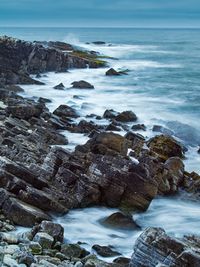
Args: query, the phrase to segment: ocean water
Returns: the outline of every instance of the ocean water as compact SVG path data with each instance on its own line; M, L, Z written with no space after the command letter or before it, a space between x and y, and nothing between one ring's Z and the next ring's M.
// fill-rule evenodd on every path
M112 108L118 111L131 110L135 112L139 119L138 123L144 123L147 127L147 132L140 132L145 136L150 137L156 134L152 130L153 125L159 124L173 131L173 135L188 148L184 162L186 170L200 172L200 156L197 152L200 144L200 29L144 29L90 28L0 28L0 33L27 40L54 40L65 41L85 49L98 51L102 54L116 58L107 60L109 65L117 69L129 69L128 75L117 77L106 77L105 72L109 68L72 70L67 73L48 73L39 79L45 83L44 87L36 85L22 86L25 90L24 95L35 99L41 96L53 100L48 106L51 112L61 104L66 104L76 108L81 116L78 120L84 118L88 114L94 113L101 116L107 108ZM110 209L102 208L90 208L81 210L75 210L64 216L54 219L65 227L66 239L70 241L86 241L89 247L95 243L103 245L112 245L125 255L130 256L134 242L141 231L124 232L108 229L99 224L99 220L115 211ZM177 236L192 233L200 234L199 229L200 211L198 203L183 200L178 197L174 198L155 198L147 212L133 215L143 231L147 226L161 226L170 234ZM69 144L66 148L73 150L76 145L87 141L88 137L80 134L72 134L66 131L64 133L69 140ZM79 90L71 88L71 82L83 79L95 85L95 90ZM61 82L67 87L63 92L52 88ZM105 41L106 45L95 45L90 43L94 41ZM102 120L97 122L103 124L107 121Z

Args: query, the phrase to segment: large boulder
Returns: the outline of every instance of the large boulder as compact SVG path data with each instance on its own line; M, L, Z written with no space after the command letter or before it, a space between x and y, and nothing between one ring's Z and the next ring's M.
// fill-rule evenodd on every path
M115 117L115 120L122 122L133 122L137 120L137 117L134 112L130 111L124 111L120 113Z
M40 222L44 220L50 220L51 218L41 210L40 209L25 203L15 198L10 197L3 203L2 210L6 216L12 220L15 224L27 227L33 226L36 222Z
M189 237L181 240L173 237L168 236L165 231L161 228L147 228L139 237L136 242L134 247L134 251L131 260L129 267L143 267L170 266L183 267L200 266L200 253L197 248L200 244L199 238L193 237Z
M121 135L110 132L103 132L96 135L91 139L83 146L79 146L75 149L77 150L86 151L90 151L96 154L116 154L118 153L122 155L126 156L128 151L128 145L129 143L127 139L122 136Z
M10 114L14 117L21 119L29 119L33 117L39 117L43 111L44 110L44 106L41 104L35 104L19 103L21 104L13 105L8 106L6 110L8 114Z
M156 156L160 159L164 161L171 157L178 157L183 158L184 149L183 148L173 137L165 135L160 135L154 137L147 142L147 146L149 147L151 154Z

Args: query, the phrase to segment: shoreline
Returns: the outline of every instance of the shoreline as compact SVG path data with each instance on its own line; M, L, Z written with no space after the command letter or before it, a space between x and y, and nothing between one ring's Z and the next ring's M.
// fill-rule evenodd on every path
M181 189L191 193L198 201L198 183L200 178L198 174L185 172L182 160L185 152L185 147L172 137L163 133L146 140L143 136L128 128L129 124L140 130L145 129L145 125L139 124L137 116L132 110L125 110L121 112L107 109L102 116L88 114L96 123L83 119L75 108L64 104L59 106L51 113L46 106L50 99L42 98L36 101L19 95L24 90L17 85L13 85L14 81L42 85L40 81L30 78L26 71L30 70L39 76L44 75L37 71L46 72L52 68L51 53L59 57L59 61L54 67L55 71L64 71L63 66L86 67L90 64L94 67L102 67L102 62L97 54L93 57L88 51L84 53L84 59L76 53L73 58L58 48L39 47L43 51L33 56L32 44L17 41L19 47L28 48L27 55L27 65L23 66L26 72L16 72L21 66L13 62L4 73L0 93L1 109L0 126L2 135L0 160L1 164L1 208L7 219L23 226L33 226L35 222L40 223L45 220L51 220L49 213L54 212L66 213L70 209L99 205L118 208L125 214L123 220L128 220L129 211L137 210L142 211L147 210L152 200L158 195L174 195ZM32 236L16 239L3 234L2 238L3 246L8 246L22 242L24 249L29 252L32 240L40 245L38 255L48 255L47 259L40 256L32 256L33 263L39 261L51 261L55 254L50 253L55 243L57 237L52 236L52 227L61 227L56 224L48 225L48 229L40 225L32 229ZM130 265L127 259L109 265L100 261L94 256L87 257L87 252L80 247L70 247L61 243L59 248L55 248L55 253L64 253L65 257L60 256L56 263L64 265L66 260L73 258L74 266L90 266L88 262L94 261L95 266L135 266L140 258L140 253L135 249ZM67 145L68 141L60 132L68 130L72 133L86 134L90 139L85 144L79 145L71 152L56 145ZM168 242L170 240L160 229L147 229L136 242L146 242L146 235L157 237L164 236ZM90 83L78 81L75 88L81 91L90 88L92 94L95 90ZM12 44L16 44L16 40L9 39L3 45L15 54ZM98 247L101 252L113 255L112 249ZM182 240L182 252L188 248L188 242ZM170 261L175 261L181 257L179 251L174 251L176 256ZM59 83L54 90L64 90ZM122 130L126 132L125 136L115 133ZM43 53L46 53L46 59L41 61ZM8 224L4 230L13 228ZM77 248L79 256L73 254ZM198 261L198 254L193 258ZM33 50L39 48L37 43ZM147 258L151 256L145 251ZM17 261L9 256L9 260ZM77 123L76 118L82 118ZM102 120L107 122L98 124ZM43 266L35 264L30 266ZM193 244L190 248L193 252ZM57 43L57 45L68 45ZM21 64L21 57L18 63ZM174 240L175 243L180 241Z

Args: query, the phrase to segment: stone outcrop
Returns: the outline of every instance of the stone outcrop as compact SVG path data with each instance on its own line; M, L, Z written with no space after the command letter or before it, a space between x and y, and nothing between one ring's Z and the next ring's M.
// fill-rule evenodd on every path
M88 67L94 68L98 67L98 61L96 58L90 58L82 56L83 57L78 56L67 49L66 49L69 45L64 43L60 43L52 42L48 43L38 42L33 43L11 38L6 36L0 38L0 84L43 84L38 81L31 78L28 74L36 74L49 71L64 72L71 68L84 68ZM99 66L102 66L102 62L100 62ZM70 49L72 48L70 45Z
M199 249L200 241L198 237L192 236L185 237L184 239L179 239L172 237L168 236L165 231L161 228L147 228L138 238L134 247L134 250L129 267L154 267L158 266L183 267L200 266L200 256Z

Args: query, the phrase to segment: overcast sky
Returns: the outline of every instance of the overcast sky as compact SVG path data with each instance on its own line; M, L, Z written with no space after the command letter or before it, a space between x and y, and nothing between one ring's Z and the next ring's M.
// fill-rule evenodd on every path
M61 26L65 27L70 26L88 26L93 27L97 26L102 27L106 26L115 27L123 26L136 27L200 27L200 0L0 0L0 26Z

